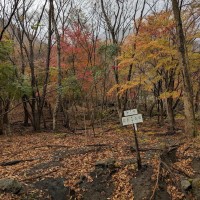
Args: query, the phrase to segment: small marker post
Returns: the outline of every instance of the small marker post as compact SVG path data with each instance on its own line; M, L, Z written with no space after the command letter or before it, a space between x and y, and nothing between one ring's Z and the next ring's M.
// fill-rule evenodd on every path
M142 167L140 154L138 140L137 135L137 131L136 133L137 129L137 125L135 124L133 124L133 128L135 143L136 149L137 163L138 169L139 171Z
M124 111L124 117L122 117L122 122L123 126L132 125L134 134L134 137L136 149L137 163L138 169L139 171L142 167L141 156L140 157L139 145L137 135L137 123L142 123L143 121L142 115L138 113L137 109L131 109L133 110L128 110Z

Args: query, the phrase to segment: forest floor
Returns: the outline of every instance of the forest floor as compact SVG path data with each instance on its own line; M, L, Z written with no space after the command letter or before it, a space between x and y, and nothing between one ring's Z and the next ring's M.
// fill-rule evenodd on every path
M181 199L194 199L190 191L184 192L181 186L181 180L187 179L200 178L200 137L194 140L189 138L179 129L176 134L170 134L167 130L167 124L163 127L159 127L155 121L147 121L139 126L138 136L143 168L138 172L137 166L132 127L121 127L113 123L108 123L103 129L96 129L96 133L95 137L91 132L80 131L74 134L63 131L55 133L48 132L19 134L14 134L11 136L0 136L0 178L11 178L23 183L24 190L18 194L0 193L0 200L19 199L23 200L50 199L59 200L72 199L95 200L123 200L160 199L165 200L172 199L176 200ZM183 123L183 120L177 120L180 129Z

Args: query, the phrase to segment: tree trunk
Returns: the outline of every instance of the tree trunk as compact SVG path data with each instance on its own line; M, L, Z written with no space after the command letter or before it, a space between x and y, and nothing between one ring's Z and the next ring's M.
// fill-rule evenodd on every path
M36 131L40 131L41 126L40 128L40 126L41 116L36 109L36 112L34 114L34 130Z
M158 116L158 124L161 126L163 126L164 122L164 110L163 101L160 99L158 99L157 102L157 110L158 114L157 112Z
M185 122L185 133L189 135L190 136L196 137L197 136L197 132L195 116L193 98L193 91L190 76L188 64L188 60L187 55L185 43L185 38L182 25L181 15L179 5L177 0L171 0L172 2L173 12L177 27L177 36L178 44L179 60L179 64L182 69L183 82L184 86L184 92L183 96L184 102Z
M166 102L167 104L166 108L167 106L167 114L169 125L170 132L174 132L175 128L175 121L173 107L173 98L167 98Z
M68 117L68 113L67 113L63 102L63 98L61 96L61 107L63 115L63 119L64 117L63 123L64 127L70 129L69 118Z
M59 95L56 100L55 107L54 105L53 118L53 130L55 131L57 128L57 117L59 109L60 101Z
M196 94L195 101L195 111L197 114L200 110L199 108L200 106L200 81L199 83L199 88L198 86L199 89Z
M37 86L35 72L34 56L33 41L31 40L29 40L29 47L30 51L29 60L29 64L31 72L31 78L32 96L31 106L32 116L32 123L34 131L39 131L40 129L40 116L38 108L38 103L39 93L37 91Z
M164 108L163 101L161 98L160 103L160 125L163 126L164 122Z
M154 108L156 105L157 101L154 101L154 102L149 109L149 117L152 118L153 116L153 112Z
M3 102L0 98L0 135L4 134L4 130L3 121Z
M21 31L19 28L18 32L18 36L20 43L19 41L20 48L21 64L21 72L24 77L25 74L25 66L26 68L25 59L23 48L23 45L24 31ZM24 113L24 120L23 124L24 126L28 126L29 116L27 105L25 94L22 98Z
M5 129L5 133L8 134L12 133L11 132L10 125L9 116L8 112L10 107L10 100L8 100L10 99L6 100L4 108L4 113L5 113L3 117L3 123L5 128L3 129Z
M173 101L173 97L170 97L166 99L166 105L167 115L169 126L169 128L170 132L174 132L175 130L175 119L174 114ZM167 92L172 93L174 90L174 80L175 72L173 69L168 72L166 72L165 77L165 87L167 91Z
M0 135L5 134L10 134L11 130L10 129L10 125L8 113L10 105L10 100L5 100L3 103L3 100L0 100Z
M53 117L52 110L51 103L48 104L48 109L50 117Z
M54 110L53 117L53 130L57 129L56 128L57 122L57 116L59 109L60 105L61 106L63 113L65 126L69 127L69 122L65 112L65 108L63 106L62 96L61 92L62 84L62 80L61 63L61 52L60 37L57 26L55 18L54 7L54 1L52 0L50 0L50 5L52 12L52 19L53 27L55 31L57 46L57 68L58 72L57 81L57 98Z
M4 113L3 118L3 122L4 124L8 124L9 122L8 113L10 105L10 100L6 100L5 103L5 105L3 109Z
M29 124L28 125L29 119L29 115L27 105L26 101L25 103L22 97L23 102L24 114L24 120L23 124L24 126L28 126Z

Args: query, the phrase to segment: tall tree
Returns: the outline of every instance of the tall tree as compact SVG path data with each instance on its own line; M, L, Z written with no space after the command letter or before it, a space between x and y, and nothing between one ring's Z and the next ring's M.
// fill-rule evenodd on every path
M185 123L185 133L189 135L194 137L198 135L197 131L195 117L195 113L193 99L193 90L190 76L189 65L187 54L186 46L185 37L182 24L181 13L178 0L171 0L175 22L176 22L177 32L178 51L179 53L179 65L181 66L182 70L183 81L184 87L184 95L183 93L184 101Z
M6 30L9 26L16 11L18 7L20 0L16 0L6 1L5 0L0 2L0 13L2 25L2 29L0 33L0 41L1 41Z
M62 90L62 78L61 61L61 39L60 35L56 21L55 14L54 5L54 1L52 0L50 0L50 5L52 12L52 21L53 27L55 31L56 40L57 52L57 88L57 92L56 101L53 114L53 129L54 131L57 127L57 115L60 107L62 109L64 116L64 125L69 128L68 118L66 114L65 109L63 105Z
M24 109L30 112L29 117L31 121L33 127L35 131L40 130L40 122L43 115L43 108L45 101L47 90L47 86L49 78L49 71L51 43L51 37L52 33L51 26L51 12L49 8L49 16L47 45L43 45L45 44L39 38L42 34L41 35L42 29L42 24L41 24L45 11L47 3L47 0L45 1L40 10L40 5L34 9L33 9L35 1L31 0L27 1L23 0L18 10L17 8L15 19L16 17L16 24L15 22L16 27L12 28L18 30L21 34L16 35L17 40L21 47L23 52L26 53L20 58L22 59L26 56L30 70L30 77L31 81L32 93L31 98L27 97L23 98L24 101L28 102L28 105L30 105L30 109ZM47 51L46 68L45 66L44 74L42 86L40 89L40 81L38 75L36 58L44 56L42 53L41 46ZM23 63L22 67L25 68ZM23 70L22 74L24 74L24 69ZM40 72L41 76L43 75ZM38 54L37 52L38 49Z
M138 33L139 31L140 24L144 14L144 10L146 5L146 0L138 0L133 3L132 2L128 0L120 1L116 0L110 1L104 0L100 0L100 4L104 21L105 26L108 31L111 38L111 43L115 46L117 50L116 54L116 58L120 55L120 46L123 42L129 32L130 32L131 28L131 23L134 22L134 32ZM127 91L121 98L118 94L117 97L117 108L120 122L123 114L123 112L126 108L127 100ZM115 59L113 63L115 67L113 69L115 81L118 86L120 84L120 80L118 67L118 63L117 59ZM130 64L127 76L127 81L131 81L132 70L133 66L131 65ZM133 46L134 49L137 46ZM137 19L138 17L139 15L139 19Z

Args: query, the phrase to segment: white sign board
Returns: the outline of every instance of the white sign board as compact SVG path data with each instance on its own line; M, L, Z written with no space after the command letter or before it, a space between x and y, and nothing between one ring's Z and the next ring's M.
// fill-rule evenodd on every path
M122 117L122 122L123 126L128 125L140 123L144 122L143 121L142 114L139 114L131 116Z
M124 116L129 116L138 114L137 109L131 109L133 110L128 110L124 111Z

